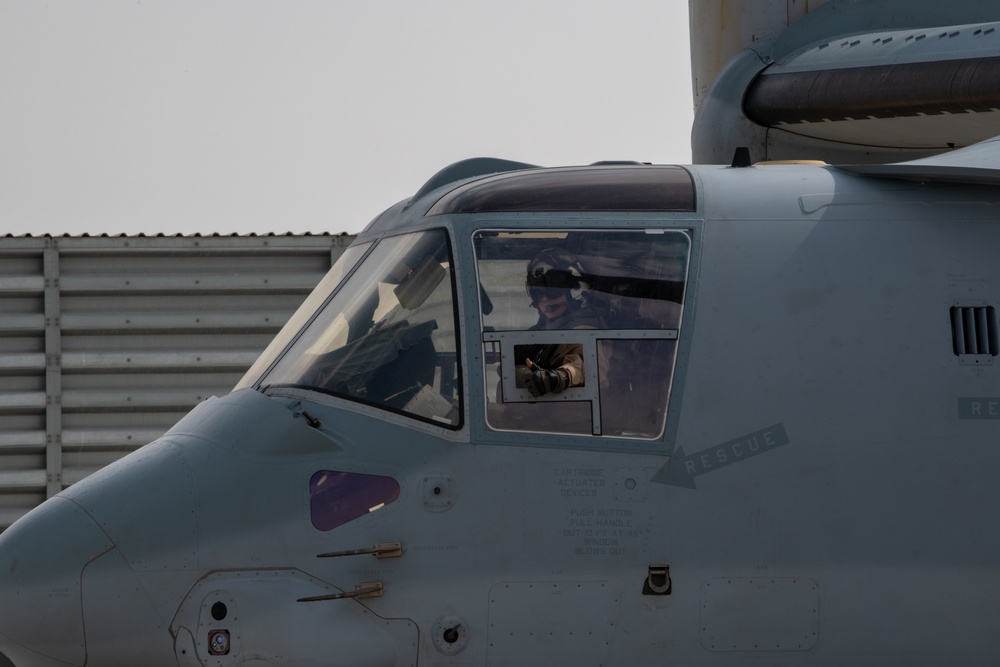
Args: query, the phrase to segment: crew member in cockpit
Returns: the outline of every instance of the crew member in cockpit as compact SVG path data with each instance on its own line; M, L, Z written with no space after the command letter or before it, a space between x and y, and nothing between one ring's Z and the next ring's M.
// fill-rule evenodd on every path
M587 306L585 272L577 259L565 250L554 248L547 248L538 253L527 265L526 288L532 305L538 313L538 321L530 330L587 329L603 328L600 317ZM533 397L563 392L568 387L583 386L585 382L583 349L581 344L564 343L560 344L543 344L518 347L519 358L523 355L524 363L516 365L517 385L527 387Z

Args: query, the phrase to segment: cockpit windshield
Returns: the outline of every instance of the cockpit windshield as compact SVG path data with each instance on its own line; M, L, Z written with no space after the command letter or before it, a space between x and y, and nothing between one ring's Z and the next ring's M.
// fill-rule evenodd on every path
M294 338L319 307L336 289L347 275L370 248L371 243L352 245L344 251L334 265L295 312L285 325L235 387L233 391L254 386L255 383Z
M310 389L390 409L434 423L457 429L462 415L452 264L446 233L438 230L383 239L259 384L264 387L290 386Z

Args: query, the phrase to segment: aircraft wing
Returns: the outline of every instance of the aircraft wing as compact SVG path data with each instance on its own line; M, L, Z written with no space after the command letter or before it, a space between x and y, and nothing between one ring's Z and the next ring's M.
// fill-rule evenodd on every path
M943 182L988 185L1000 185L1000 136L971 146L926 158L891 164L871 164L839 165L838 169L861 175L877 177L934 182Z

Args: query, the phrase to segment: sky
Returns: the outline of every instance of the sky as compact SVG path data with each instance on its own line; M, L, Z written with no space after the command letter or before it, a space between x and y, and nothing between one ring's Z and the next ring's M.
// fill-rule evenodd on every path
M689 164L692 100L686 0L270 0L2 0L0 8L0 235L334 233L358 233L381 211L412 194L441 167L468 157L490 156L549 166L589 163L604 159Z

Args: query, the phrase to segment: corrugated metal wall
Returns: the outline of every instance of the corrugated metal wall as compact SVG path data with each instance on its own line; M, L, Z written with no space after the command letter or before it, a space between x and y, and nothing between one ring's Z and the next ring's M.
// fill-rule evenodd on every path
M161 435L203 398L227 393L353 239L348 235L287 236L228 236L0 237L0 530L51 495Z

